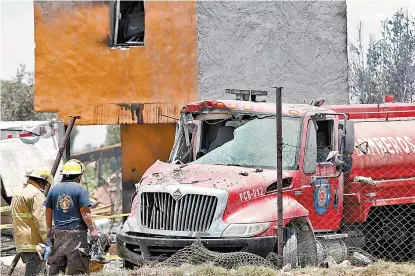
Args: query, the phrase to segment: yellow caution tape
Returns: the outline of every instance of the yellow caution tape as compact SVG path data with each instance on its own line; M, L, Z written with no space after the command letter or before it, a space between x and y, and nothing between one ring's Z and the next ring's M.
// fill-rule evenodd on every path
M114 260L121 260L122 258L117 255L108 255L110 256L105 256L105 259Z
M108 216L102 215L92 215L94 219L99 219L112 218L125 217L130 215L130 213L125 213L123 214L107 215ZM9 206L3 206L5 207L0 207L0 213L3 212L11 211L11 207Z
M105 216L100 216L102 215L97 216L93 216L93 220L97 220L109 218L113 218L129 216L131 214L127 213L123 213L125 214L120 214ZM8 229L13 228L13 225L11 224L3 224L5 225L0 225L0 229ZM54 225L54 222L51 223Z
M95 220L99 219L112 218L123 217L128 216L131 214L129 213L125 213L123 214L118 214L105 216L103 215L93 215L93 219Z
M0 225L0 229L9 229L13 228L13 225L11 224L3 224L5 225Z
M5 207L0 207L0 213L3 212L11 211L11 207L9 206L3 206Z

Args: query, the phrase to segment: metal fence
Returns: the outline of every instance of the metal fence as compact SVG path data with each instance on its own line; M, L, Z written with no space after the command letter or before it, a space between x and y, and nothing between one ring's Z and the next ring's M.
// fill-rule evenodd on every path
M282 156L283 216L287 221L293 219L287 225L284 234L284 259L295 258L300 262L305 259L310 261L314 252L317 263L321 263L330 256L337 262L341 262L352 257L363 260L383 259L393 261L415 261L415 148L408 137L404 136L402 140L392 137L370 138L365 141L356 141L355 151L351 157L353 161L351 172L346 172L342 169L340 152L337 146L340 139L336 130L330 129L330 124L310 122L316 126L316 139L307 139L307 145L300 146L283 142ZM283 124L283 140L295 141L294 136L313 134L308 130L294 132ZM278 192L275 184L272 189L268 188L267 193ZM296 253L292 253L293 246L298 249ZM310 232L314 232L315 246L312 236Z

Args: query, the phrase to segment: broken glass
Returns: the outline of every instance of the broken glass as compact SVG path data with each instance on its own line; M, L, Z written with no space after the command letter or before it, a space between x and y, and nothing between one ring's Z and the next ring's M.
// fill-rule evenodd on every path
M197 164L228 165L240 166L254 168L276 169L276 120L271 118L265 118L252 120L234 130L234 139L213 150L192 163ZM283 134L283 169L294 169L298 161L298 154L300 146L300 141L301 119L293 117L283 117L282 124Z

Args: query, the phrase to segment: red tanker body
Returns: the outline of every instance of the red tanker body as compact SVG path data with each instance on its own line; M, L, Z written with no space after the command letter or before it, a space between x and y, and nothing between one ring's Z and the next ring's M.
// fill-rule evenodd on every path
M353 158L353 162L352 173L350 174L349 181L353 181L356 176L363 176L370 177L374 180L393 179L415 177L415 171L407 166L415 163L415 132L413 128L415 123L414 118L406 120L372 121L356 121L354 125L355 129L355 145L356 149Z
M318 264L325 255L332 254L337 262L344 260L347 254L347 245L361 247L380 257L408 260L415 258L415 204L415 104L358 105L320 107L321 101L317 106L305 105L283 105L282 132L284 144L283 153L283 213L285 262L290 262L293 266ZM164 260L199 237L208 249L221 252L245 251L264 256L275 250L277 241L276 137L275 104L246 101L246 95L260 95L263 91L231 90L243 101L204 101L189 104L183 108L169 162L157 162L147 170L133 195L131 213L117 237L118 253L128 265L139 265L145 260ZM394 217L403 223L398 231L391 226ZM373 230L381 227L380 237L373 242ZM385 256L378 248L390 253Z

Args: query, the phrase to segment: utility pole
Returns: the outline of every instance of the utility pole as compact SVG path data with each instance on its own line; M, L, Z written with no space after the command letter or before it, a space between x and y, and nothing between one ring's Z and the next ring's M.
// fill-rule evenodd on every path
M278 265L281 269L283 265L283 229L283 213L282 190L282 151L283 147L282 130L282 87L272 87L276 89L276 129L277 135L276 139L277 155L277 201L277 219L278 217L277 225L278 229L277 230L278 240L277 242L278 246L277 250L278 260Z

